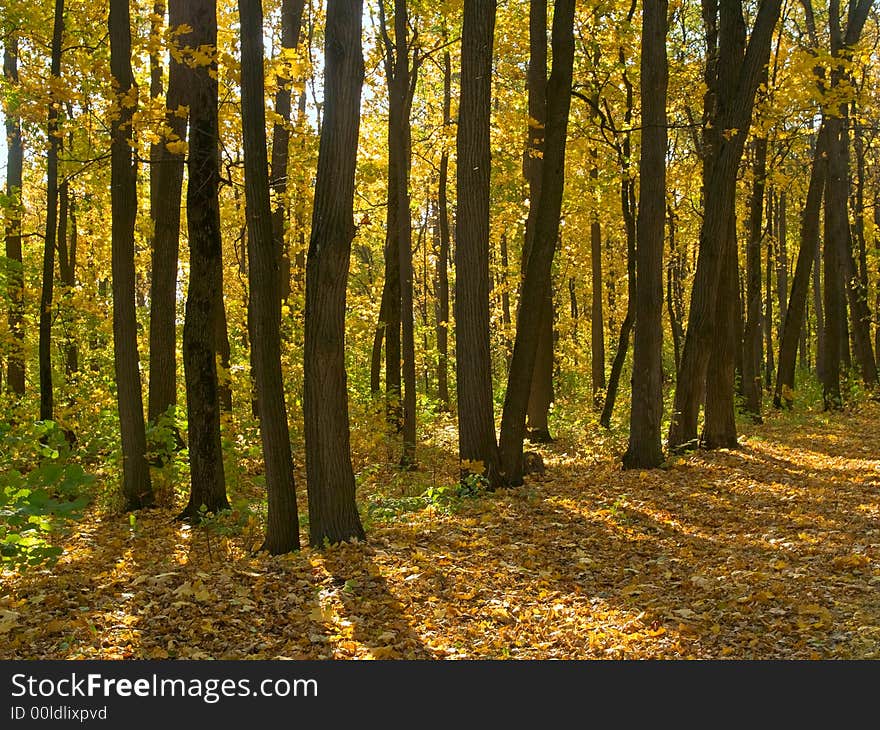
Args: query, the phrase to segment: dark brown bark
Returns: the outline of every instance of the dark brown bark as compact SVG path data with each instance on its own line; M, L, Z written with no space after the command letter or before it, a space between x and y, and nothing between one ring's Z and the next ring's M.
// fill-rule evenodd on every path
M263 548L271 554L280 554L300 549L299 527L292 458L281 364L281 308L278 247L273 232L265 121L262 24L263 17L261 0L239 0L241 36L241 94L248 249L251 332L257 395L260 406L260 426L268 501L267 530Z
M744 410L756 423L761 421L763 387L762 368L763 357L762 342L762 294L761 253L767 149L767 138L758 136L753 143L754 158L752 167L753 177L751 195L749 201L749 222L746 255L746 321L743 340L743 361L742 384L744 399Z
M529 0L529 26L530 52L527 79L529 117L526 130L526 140L523 163L523 172L528 186L529 210L526 222L521 272L525 272L533 243L538 209L540 205L542 185L541 181L547 110L547 0ZM530 440L537 442L552 442L548 422L549 407L552 400L553 352L553 307L551 282L549 281L543 294L542 315L538 327L538 347L527 407L527 430Z
M7 287L9 301L8 322L11 340L7 363L7 390L18 397L24 396L25 391L24 324L24 291L21 230L22 202L23 149L19 108L13 103L7 102L4 107L7 148L7 160L6 193L8 204L6 209L5 244ZM18 60L18 33L10 32L4 44L4 75L7 84L14 88L19 85Z
M491 79L496 0L465 0L462 35L460 98L457 139L457 207L455 261L456 274L454 308L456 327L457 408L459 425L459 452L462 480L470 474L484 475L493 488L502 484L493 409L489 322L489 187L491 163L490 140Z
M734 352L736 347L735 322L737 316L739 279L737 261L736 230L734 212L731 207L726 240L723 244L725 249L716 307L716 318L715 341L712 348L707 368L705 416L703 429L699 443L705 449L724 448L738 448L735 415L735 382Z
M272 213L272 232L278 257L279 295L283 301L287 299L291 290L291 267L290 254L285 235L285 222L287 215L288 166L291 118L291 92L292 80L287 74L286 67L282 66L285 70L278 76L278 87L275 97L275 112L280 118L273 125L270 177L270 185L275 197ZM281 9L281 49L283 53L297 48L299 44L305 0L282 0Z
M146 456L146 443L142 393L138 361L135 297L134 230L137 209L136 164L129 138L135 106L129 93L134 85L131 63L131 43L129 6L127 0L111 0L109 14L110 60L118 107L111 123L111 218L114 360L123 462L123 480L122 487L125 509L134 510L150 506L154 500Z
M643 3L641 62L642 137L639 170L639 205L637 226L635 331L633 341L633 366L629 446L623 457L623 465L625 469L659 467L663 460L661 440L661 424L663 408L662 386L663 296L663 260L666 208L666 171L667 131L666 101L668 80L666 41L668 1L661 0Z
M786 190L781 190L775 197L775 238L777 245L776 270L776 279L777 303L779 314L779 322L777 334L777 338L781 340L781 330L787 314L788 286L788 271L787 220L786 210L787 204Z
M765 348L764 377L766 386L768 390L772 383L772 374L775 369L774 360L773 327L774 320L773 289L774 251L774 234L772 218L770 214L771 208L768 204L767 209L767 244L765 272L765 289L763 326L765 342ZM772 198L772 189L768 198Z
M198 521L203 509L212 514L229 507L226 491L220 428L220 390L217 367L218 323L221 317L222 287L222 247L218 198L219 177L218 92L215 62L195 67L189 75L187 92L190 114L187 201L187 215L190 261L190 267L183 337L183 355L187 402L188 438L191 484L189 502L179 517ZM217 42L217 17L215 0L184 0L184 20L192 29L187 45L215 47Z
M521 290L517 319L517 327L502 416L499 448L503 472L510 485L522 484L522 453L527 405L537 354L539 329L546 305L546 292L550 284L551 268L559 232L560 216L565 177L565 149L571 93L574 47L574 0L556 0L552 28L552 68L547 86L547 119L540 199L531 248Z
M773 399L774 407L778 408L785 404L791 408L795 383L795 351L804 320L811 273L819 248L819 230L821 203L825 184L827 164L826 160L827 130L824 124L820 129L811 168L807 196L803 206L800 224L800 247L795 267L790 296L781 332L777 373ZM821 335L822 331L822 313L820 308L816 313L819 320L820 343L824 345ZM814 287L818 296L818 261L814 277Z
M151 214L153 229L151 252L148 420L155 424L161 416L177 403L176 312L182 187L184 171L184 155L166 147L185 140L187 123L184 97L187 71L175 57L170 55L165 106L165 122L167 129L166 137L151 150ZM168 21L170 27L177 28L183 21L183 0L168 0ZM186 44L186 39L178 37L181 44Z
M47 192L46 197L46 213L39 321L39 349L38 353L40 392L40 420L51 420L54 415L54 401L51 352L55 255L58 207L58 159L60 144L58 133L58 105L50 102L48 111L47 128L49 143L46 159ZM64 0L55 0L50 72L52 78L59 80L61 72L62 38L64 30Z
M69 180L63 179L59 186L59 208L57 242L59 282L62 288L61 297L69 296L75 286L76 229L70 225L75 222L74 203L70 191ZM72 332L74 314L70 307L65 307L62 316L64 335L64 344L63 348L65 375L69 383L78 371L78 347Z
M741 1L737 0L722 0L720 10L719 41L718 112L713 122L716 129L737 130L721 136L712 154L711 169L705 183L703 223L687 328L678 377L668 442L671 449L696 444L699 408L714 338L717 296L721 279L726 233L735 197L736 174L750 125L755 96L762 72L769 59L772 34L779 15L781 0L762 0L744 54L740 50L744 32Z
M604 392L606 387L605 366L605 345L604 338L603 305L601 231L598 214L594 214L594 219L591 224L591 380L594 405L601 408L604 397ZM598 169L594 167L590 174L598 173Z
M345 350L346 287L352 241L356 232L353 222L354 181L358 141L360 102L364 71L361 38L362 0L328 0L325 33L324 112L321 131L310 244L306 264L306 297L304 359L304 414L309 520L309 541L313 547L366 538L355 503L355 480L351 462Z
M449 152L444 146L441 156L438 180L438 213L439 247L436 266L436 304L438 367L437 373L438 399L441 408L446 411L450 411L450 399L448 381L448 366L449 362L448 347L449 319L450 314L449 295L448 263L450 256L450 236L447 186L448 180ZM446 50L443 57L444 80L443 105L443 118L444 130L452 123L451 112L451 56Z
M680 362L680 352L684 335L682 321L682 271L682 256L677 246L676 237L676 225L674 212L671 206L667 206L670 256L667 268L667 305L673 342L675 371L677 372Z

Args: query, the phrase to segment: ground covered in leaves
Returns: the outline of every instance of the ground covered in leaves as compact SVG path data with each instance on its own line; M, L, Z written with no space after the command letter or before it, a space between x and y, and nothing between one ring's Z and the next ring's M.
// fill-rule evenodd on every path
M132 518L93 510L64 539L65 554L53 568L3 576L0 591L0 656L4 659L145 658L580 659L589 658L880 659L880 406L874 404L842 414L777 415L761 426L746 426L740 449L674 457L663 471L623 472L613 450L588 436L579 444L561 439L543 450L548 472L519 488L469 498L415 499L403 484L398 495L376 490L389 481L375 468L361 487L369 542L274 558L252 552L259 539L259 524L236 529L192 527L173 521L173 510L151 510ZM438 456L420 474L429 483L442 477L426 472L454 459L448 443L433 445Z

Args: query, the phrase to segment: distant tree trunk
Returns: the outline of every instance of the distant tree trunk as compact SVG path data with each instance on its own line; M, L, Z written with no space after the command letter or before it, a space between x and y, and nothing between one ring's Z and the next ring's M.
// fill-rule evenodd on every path
M448 263L450 255L450 236L447 186L448 180L449 152L444 145L441 155L438 183L438 211L439 249L437 253L436 274L436 307L438 362L437 380L438 384L438 400L441 408L447 412L451 409L448 382L448 339L450 310L449 305L449 292ZM443 123L446 130L452 124L451 111L451 54L446 50L443 57L444 80L443 105Z
M275 112L278 116L273 126L271 155L270 184L275 196L274 206L272 210L272 233L278 258L278 274L280 279L279 294L282 301L289 297L291 286L291 265L289 248L285 238L285 220L287 216L288 204L286 199L288 186L288 168L291 114L291 80L287 66L281 66L284 70L278 77L278 86L275 96ZM282 0L281 9L281 52L295 50L299 44L305 0Z
M573 353L573 357L575 368L579 365L578 349L580 345L579 334L579 329L580 311L577 294L577 283L574 277L568 278L568 286L570 306L570 314L572 321L572 341L575 347Z
M621 168L620 195L627 245L627 305L625 315L620 328L617 347L610 371L604 405L600 417L600 423L605 429L610 428L610 422L616 400L620 380L629 347L629 337L635 322L636 290L636 213L637 207L634 178L630 174L631 142L629 131L626 131L618 154ZM626 71L626 63L625 52L621 46L618 57L622 70L622 82L625 88L626 102L624 117L624 124L627 128L631 125L634 106L634 89ZM631 6L628 18L631 19L636 7L635 1ZM613 302L609 299L609 308L613 309ZM609 330L613 329L609 320Z
M75 203L71 195L68 179L63 179L59 186L59 210L57 242L59 280L65 294L70 294L75 287L76 239L76 232L75 227L71 228L71 222L75 223ZM63 321L64 325L64 355L65 375L69 382L79 369L78 362L78 347L72 335L71 329L73 325L70 311L64 313Z
M668 77L666 42L668 1L660 0L643 2L641 66L642 139L639 175L640 197L637 228L636 277L636 312L633 351L633 367L629 445L623 457L623 468L656 468L662 463L661 424L663 409L662 378L663 251L665 238L667 125L666 104Z
M233 409L233 397L230 373L231 361L231 352L225 303L223 295L223 272L221 267L219 289L212 293L216 300L214 305L217 316L215 320L215 331L217 355L219 359L218 384L218 396L221 412L231 413ZM221 239L221 252L222 250L222 237Z
M590 230L591 250L591 374L593 401L596 407L601 408L606 387L605 368L605 352L603 310L602 264L601 245L601 231L598 213L594 212ZM598 169L594 166L591 171L591 178L595 179L598 175Z
M804 320L811 270L819 249L819 223L821 204L826 176L826 161L827 129L823 123L819 131L816 148L812 163L807 194L803 207L800 225L800 245L787 309L781 332L778 365L773 403L776 408L782 407L784 401L788 408L792 406L795 383L795 351ZM818 295L818 262L814 274L814 286ZM817 319L821 321L821 309L817 309ZM821 342L821 324L819 328Z
M766 285L763 320L764 324L765 352L764 377L768 389L772 383L772 373L775 368L774 362L773 327L773 294L772 275L774 268L774 236L772 221L768 215L766 264L765 281ZM768 205L768 213L770 209Z
M190 256L190 271L183 336L183 356L186 387L191 489L189 501L179 518L198 520L202 509L215 513L229 506L226 494L220 427L220 388L217 369L218 323L222 315L222 247L218 196L219 174L218 91L215 62L193 68L187 93L190 112L190 135L188 165L187 215ZM193 30L190 36L193 47L217 45L217 17L215 0L189 0L185 5L185 21Z
M547 109L547 0L529 0L529 23L530 53L527 77L529 116L526 131L526 142L523 163L523 171L529 190L529 210L525 228L525 239L523 249L522 272L525 273L535 234L535 224L541 196L541 180ZM548 422L549 407L552 399L553 327L553 306L550 280L543 295L543 314L538 326L538 347L527 407L527 430L530 440L537 442L552 442Z
M455 266L456 270L454 310L456 325L457 408L459 424L459 454L462 480L470 474L484 474L492 487L502 486L502 479L494 424L489 322L489 188L491 161L490 144L491 83L493 36L495 22L496 0L465 0L462 33L460 97L457 138L457 188L458 214L456 224Z
M787 235L787 217L786 213L787 199L786 191L781 189L775 197L775 224L777 247L776 272L777 278L777 298L779 314L779 324L777 337L781 340L781 332L787 313L788 287L788 258Z
M675 449L696 443L698 415L717 324L716 309L717 296L722 285L722 263L725 257L725 243L735 198L736 175L751 121L753 105L762 70L768 61L773 30L779 15L781 0L764 0L759 6L751 35L743 54L742 47L745 33L741 2L721 2L719 31L718 114L715 123L717 129L736 130L727 136L722 135L712 155L711 170L705 184L704 213L688 323L669 434L669 447Z
M324 89L325 97L315 189L311 239L307 256L303 394L310 544L316 548L345 541L365 539L355 500L355 480L351 462L345 350L346 288L352 241L356 232L353 223L353 202L361 94L364 72L361 37L362 0L328 0L326 16Z
M502 233L500 237L499 246L499 251L501 259L500 276L502 319L504 330L505 360L509 368L510 351L512 348L512 343L510 337L512 326L509 287L509 261L507 237L506 233Z
M138 361L135 294L134 231L137 208L136 165L129 139L131 122L137 104L130 94L135 84L131 68L131 43L129 6L127 0L111 0L109 14L110 61L119 108L111 123L111 216L114 360L123 462L123 481L122 488L126 510L142 509L154 503L148 463L146 459L146 443L142 393Z
M9 301L8 324L12 338L7 363L7 390L20 398L25 392L24 325L24 287L21 231L22 199L23 150L20 113L16 103L8 101L4 106L7 147L7 162L6 193L8 204L6 211L5 242L7 288ZM18 34L14 30L7 35L4 45L4 76L11 89L19 86L18 60Z
M670 258L667 273L667 300L674 350L675 371L677 372L680 362L680 352L684 335L682 324L682 255L676 245L676 229L675 216L671 206L667 206L667 213L669 233Z
M256 385L260 407L260 425L268 500L267 531L263 548L271 554L280 554L300 549L299 527L292 458L281 364L281 317L278 269L278 243L273 234L265 123L262 22L263 18L261 0L238 0L241 29L241 58L242 132L244 148L246 212L248 235L249 290L251 294L252 327L251 340L254 356Z
M60 143L58 132L58 103L49 103L47 130L49 144L47 155L47 169L46 220L43 255L42 282L39 319L39 371L40 393L40 420L51 420L54 416L54 400L52 376L51 342L55 257L58 205L58 158ZM51 76L57 81L60 77L61 70L62 38L64 30L64 0L55 0L50 72Z
M746 253L746 307L747 311L743 342L743 379L744 409L756 423L761 423L762 395L762 288L761 263L762 220L766 171L767 141L766 137L759 137L754 140L753 182L749 205L749 235Z
M825 332L823 300L823 289L821 285L821 253L818 234L819 218L818 208L821 204L821 198L817 206L816 220L817 234L812 277L813 302L816 318L816 370L819 381L824 383L824 355L825 349L824 342Z
M165 109L166 138L151 149L151 215L153 226L151 257L150 298L148 418L153 424L177 402L176 314L177 308L177 280L181 215L181 201L184 170L184 154L180 151L172 151L173 147L186 139L185 86L185 75L190 72L171 54L169 64ZM183 0L168 0L169 27L176 28L183 23ZM179 43L184 44L188 42L185 36L177 38Z
M841 294L841 276L839 264L840 256L837 249L841 245L840 238L845 221L841 218L845 212L839 211L833 201L836 194L832 159L839 151L840 119L830 116L825 118L829 136L828 171L825 194L825 207L823 261L824 279L823 300L825 319L823 397L825 410L842 408L840 382L841 344L844 336L842 320L846 317L845 302ZM835 184L840 187L839 176Z
M552 28L552 69L547 87L547 121L542 171L541 194L527 267L521 290L517 319L517 328L502 416L499 448L503 472L510 485L522 484L522 451L529 392L537 355L540 323L547 307L546 292L550 284L551 268L559 233L560 217L565 178L565 152L573 68L574 44L574 0L556 0Z

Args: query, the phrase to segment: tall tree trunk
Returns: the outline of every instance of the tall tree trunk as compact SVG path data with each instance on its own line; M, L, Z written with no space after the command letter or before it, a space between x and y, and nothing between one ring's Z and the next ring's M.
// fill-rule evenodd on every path
M523 170L528 185L529 210L526 222L522 264L522 273L525 273L535 234L535 224L541 196L541 180L547 109L547 0L530 0L529 22L530 53L527 77L529 118L527 123ZM530 440L537 442L551 442L552 438L549 431L548 416L552 397L553 331L553 306L550 281L542 295L544 300L542 317L539 323L538 347L527 407L527 430Z
M721 448L737 448L737 438L734 401L735 389L735 321L738 316L738 295L739 281L737 261L736 226L733 207L730 208L723 263L716 307L716 334L708 365L704 427L700 439L700 445L706 449Z
M602 264L601 245L601 230L598 218L598 212L594 212L590 230L591 252L591 377L593 400L596 407L601 408L606 387L605 368L605 352L603 310ZM591 178L595 180L598 176L598 169L594 166L591 171Z
M278 246L273 234L265 123L262 22L263 18L261 0L238 0L241 29L241 59L242 129L244 149L246 214L248 229L248 266L253 330L251 336L254 358L257 395L260 406L260 425L268 500L267 531L263 548L271 554L285 553L300 548L299 527L292 458L281 364L281 315L278 270Z
M706 181L704 203L705 212L700 235L700 243L687 329L682 355L669 434L669 446L673 449L696 443L699 408L714 338L716 305L724 257L724 243L735 198L736 175L750 124L755 96L763 67L768 63L773 29L779 16L781 0L763 0L759 7L751 35L744 54L739 49L744 32L741 3L737 0L724 0L721 4L719 32L719 68L717 129L737 130L720 139L712 156L711 172Z
M275 197L274 206L271 213L272 234L278 258L279 296L285 301L291 293L291 264L289 248L285 236L285 220L287 216L288 165L291 117L291 86L290 67L285 65L282 72L278 77L278 88L275 95L275 112L277 116L273 129L271 154L270 185ZM297 48L299 43L305 0L282 0L281 9L281 51L282 55Z
M448 262L450 255L450 236L447 186L448 181L449 153L444 144L441 156L438 183L438 211L439 249L437 253L436 274L436 303L438 368L437 372L438 392L438 402L444 411L450 411L450 399L448 381L448 340L450 307L449 298ZM451 59L449 51L445 51L443 58L444 85L443 98L443 128L447 130L452 123L451 112Z
M190 75L187 92L190 114L190 130L187 197L187 216L190 257L190 269L183 337L183 354L186 389L191 487L189 502L181 514L182 519L198 520L203 509L215 513L229 506L226 492L220 426L220 387L217 368L218 323L222 314L222 248L218 194L219 178L218 87L215 62L195 67ZM215 47L217 42L217 17L215 0L189 0L185 5L184 21L193 29L188 39L193 47Z
M364 72L361 37L362 0L328 0L326 17L324 90L325 101L320 140L310 244L307 257L304 359L304 414L310 545L316 548L345 541L365 539L355 500L355 481L351 461L345 349L346 287L354 229L353 204L361 94Z
M803 325L808 292L810 287L810 274L819 249L819 228L821 204L826 176L827 127L823 124L819 131L811 169L807 195L801 215L800 230L800 245L787 309L781 332L778 364L773 403L776 408L782 407L784 401L788 408L792 406L795 383L795 350ZM818 296L818 262L814 274L814 290ZM817 319L819 323L820 341L824 344L821 338L821 309L817 309Z
M559 233L560 217L565 178L565 152L573 68L574 42L574 0L556 0L552 28L552 69L547 87L547 119L540 199L532 243L521 291L517 319L517 328L502 416L499 448L504 476L512 486L522 483L522 453L527 405L537 354L540 323L547 305L546 292L550 284L551 268Z
M7 145L6 210L5 241L7 288L9 301L8 324L12 338L7 363L7 390L20 398L25 392L24 325L24 288L21 229L22 201L23 147L21 133L21 121L18 106L14 101L7 101L4 110ZM10 87L17 88L19 84L18 61L18 33L11 31L4 44L4 76Z
M134 231L137 208L136 165L129 139L132 118L136 108L136 90L133 96L134 79L131 68L131 43L129 6L127 0L111 0L109 13L110 63L117 95L118 109L111 123L111 214L114 359L123 461L123 481L122 488L126 510L134 510L152 505L153 497L149 468L146 458L146 443L142 393L138 361L135 295Z
M465 0L462 33L460 97L457 138L457 188L458 214L456 224L455 266L456 270L454 309L456 326L457 407L459 426L459 454L462 480L470 474L484 475L493 488L502 484L494 418L489 323L489 189L491 162L490 133L492 57L496 0Z
M787 313L788 287L788 257L787 234L787 217L786 213L787 201L786 190L780 190L775 197L775 225L777 248L776 268L777 284L777 297L779 316L779 325L776 337L781 341L781 332Z
M743 341L743 379L744 409L756 423L761 423L762 396L763 392L762 379L762 288L761 263L762 220L766 171L767 141L766 137L759 137L754 140L753 182L749 204L749 235L746 253L746 322Z
M842 217L845 211L840 211L833 201L839 194L835 189L833 159L839 152L840 119L830 116L825 118L829 137L828 166L828 177L826 182L825 199L823 262L824 279L823 300L825 320L825 332L823 358L823 402L826 410L840 408L842 404L840 384L841 345L844 336L842 320L846 318L845 304L841 290L840 256L838 248L841 244L842 227L846 224ZM835 184L839 188L840 183L839 176Z
M667 122L666 105L668 74L666 43L668 1L660 0L643 2L641 68L642 140L639 175L640 195L637 230L636 277L636 311L633 353L633 367L629 445L623 457L624 468L656 468L662 463L661 426L663 408L662 379L663 252L665 239Z
M60 141L58 134L58 104L51 102L49 106L47 125L49 145L47 153L47 172L46 221L44 242L39 323L39 371L40 393L40 420L51 420L54 416L54 400L52 374L51 346L55 257L58 205L58 160ZM62 39L64 28L64 0L55 0L50 73L56 81L60 78L61 69Z
M151 215L153 226L151 257L150 300L148 420L155 424L161 416L177 403L176 312L182 187L184 171L184 154L177 148L186 138L185 88L186 82L185 75L190 73L172 53L170 56L165 106L165 138L151 149ZM168 18L170 28L178 28L183 22L183 0L168 0Z

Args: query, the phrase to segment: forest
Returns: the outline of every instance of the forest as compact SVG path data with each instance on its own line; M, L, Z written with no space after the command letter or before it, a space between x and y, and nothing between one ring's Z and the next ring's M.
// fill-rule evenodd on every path
M880 380L880 7L868 0L195 0L0 0L3 255L0 259L0 659L880 659Z

